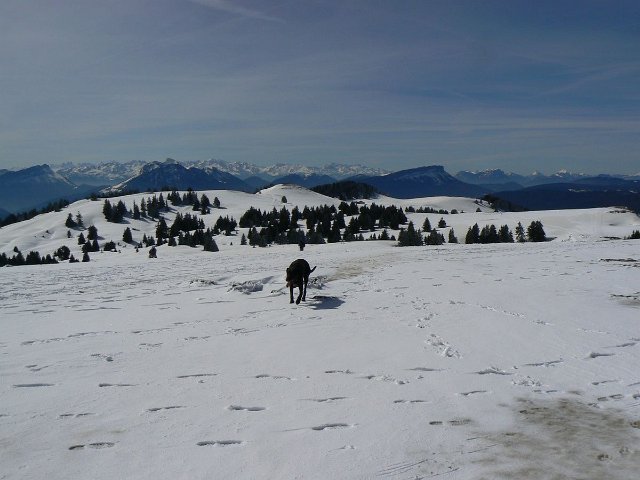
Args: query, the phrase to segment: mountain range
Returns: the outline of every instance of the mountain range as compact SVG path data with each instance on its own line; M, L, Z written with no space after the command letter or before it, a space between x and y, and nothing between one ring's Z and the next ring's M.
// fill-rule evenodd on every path
M85 197L91 194L116 194L120 192L161 190L167 188L205 190L222 189L252 192L271 184L296 184L307 188L348 180L369 184L385 195L397 198L439 196L482 197L488 194L520 209L546 209L585 208L601 206L624 206L640 211L640 176L615 176L607 175L591 176L563 171L547 176L538 172L525 176L496 169L473 172L461 171L454 175L449 174L443 166L433 165L392 172L358 165L332 164L320 167L280 164L264 167L241 162L231 163L213 159L199 162L178 162L170 158L162 162L139 162L90 164L39 165L16 171L0 170L0 217L42 207L48 203L63 198L70 201Z

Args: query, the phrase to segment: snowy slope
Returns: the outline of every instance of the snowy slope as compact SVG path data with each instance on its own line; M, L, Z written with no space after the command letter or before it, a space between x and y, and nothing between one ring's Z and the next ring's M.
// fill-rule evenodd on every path
M318 479L421 478L440 477L449 479L538 478L631 479L640 467L640 309L640 243L636 241L603 241L605 237L623 236L640 227L638 216L609 210L512 213L477 212L472 199L442 197L404 200L381 198L375 202L462 210L466 213L444 216L461 238L472 223L510 224L540 219L554 241L541 244L452 245L399 248L392 242L363 242L308 246L302 255L294 245L263 248L240 246L238 237L217 237L221 252L207 253L186 247L159 247L157 260L122 245L121 253L94 253L91 262L1 269L0 410L0 478L97 479L129 478ZM0 229L0 251L57 248L66 238L66 215L80 210L87 226L95 221L101 236L120 238L124 225L107 224L101 217L102 202L81 201L66 210ZM262 209L281 208L284 194L288 208L337 202L301 188L278 186L254 195L224 191L206 192L210 199L218 197L225 208L204 218L212 224L220 213L238 218L250 205ZM301 255L315 266L305 303L290 306L283 276L286 266ZM153 222L131 222L135 236L155 230ZM420 226L426 214L408 214ZM129 205L146 195L124 197ZM441 216L428 215L433 224Z

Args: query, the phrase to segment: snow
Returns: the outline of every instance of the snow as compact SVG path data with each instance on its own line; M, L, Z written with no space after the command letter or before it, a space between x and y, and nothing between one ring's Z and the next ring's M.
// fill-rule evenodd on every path
M128 478L322 479L505 478L634 479L640 464L640 242L605 238L627 236L640 225L638 216L613 209L496 213L465 198L380 199L376 203L463 210L467 213L443 216L461 238L473 223L511 226L540 219L553 241L539 244L452 245L398 248L393 241L308 245L303 253L294 245L254 248L239 245L239 236L215 238L221 250L215 254L185 247L159 247L157 260L122 244L120 253L93 253L89 263L2 268L0 274L2 336L0 340L0 478L97 479ZM67 242L64 219L80 210L88 227L94 221L102 238L120 240L124 226L104 223L101 202L80 201L64 210L0 229L0 251L11 253L14 246L47 254ZM204 217L209 225L221 214L237 218L250 206L262 209L281 208L284 194L287 208L340 203L299 187L277 186L254 195L224 191L205 192L211 200L217 196L224 208ZM318 269L311 276L306 303L290 305L283 277L286 266L300 256ZM155 223L130 221L136 238L155 231ZM427 215L434 225L442 215L408 214L418 227ZM129 206L150 194L122 197Z

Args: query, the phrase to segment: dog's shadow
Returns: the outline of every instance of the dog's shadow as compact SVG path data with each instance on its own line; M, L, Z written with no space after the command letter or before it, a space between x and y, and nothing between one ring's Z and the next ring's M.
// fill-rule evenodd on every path
M309 307L317 310L334 309L338 308L345 302L338 297L321 295L314 295L308 303Z

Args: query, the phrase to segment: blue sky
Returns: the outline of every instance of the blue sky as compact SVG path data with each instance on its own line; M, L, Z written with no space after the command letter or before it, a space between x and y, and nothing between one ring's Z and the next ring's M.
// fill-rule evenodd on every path
M451 172L496 168L519 173L552 172L562 169L587 173L640 173L640 1L541 1L263 0L0 0L0 168L15 168L44 163L177 159L243 161L264 165L280 162L320 165L332 162L367 165L395 170L439 163Z

